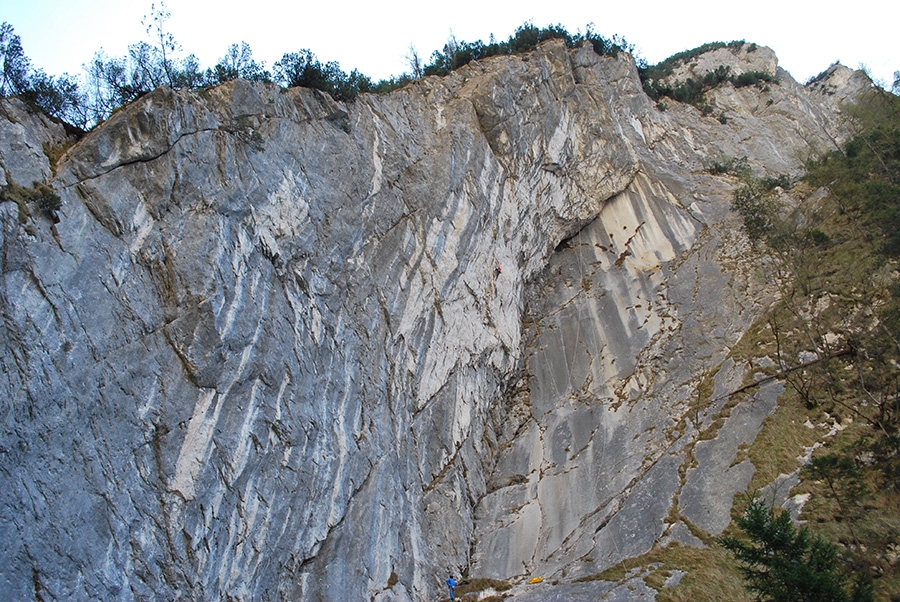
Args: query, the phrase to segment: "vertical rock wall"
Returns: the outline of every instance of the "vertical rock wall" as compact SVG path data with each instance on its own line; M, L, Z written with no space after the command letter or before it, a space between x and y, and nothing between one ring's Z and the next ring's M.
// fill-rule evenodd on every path
M727 182L706 176L689 177L716 148L731 154L795 121L784 135L826 140L818 113L832 113L790 81L767 108L754 90L729 91L741 127L726 128L686 106L662 114L643 96L631 57L604 58L552 42L523 57L500 57L344 106L314 91L235 82L205 92L158 90L114 115L67 152L53 174L39 147L64 136L7 102L2 126L23 141L0 146L3 172L51 181L63 201L56 219L33 204L0 203L3 418L0 440L0 597L11 599L427 599L446 571L468 568L505 577L595 554L584 570L638 551L658 533L678 480L679 455L693 432L681 411L699 374L717 364L763 302L746 271L727 265L745 251L727 215ZM765 155L750 159L777 170L794 165L792 157ZM635 524L637 544L620 541Z
M749 460L738 461L739 447L751 444L783 388L775 382L760 389L752 400L732 408L725 403L751 367L723 361L734 344L775 297L774 278L740 232L740 218L728 212L735 178L709 175L710 164L744 157L757 175L799 174L802 157L835 144L842 135L838 117L839 103L865 87L865 80L837 68L830 78L841 83L839 96L803 90L784 72L779 72L780 84L766 89L721 87L708 94L714 110L705 118L697 108L676 104L661 112L626 79L612 106L640 158L640 171L626 190L607 201L594 222L560 245L547 267L526 289L525 374L494 412L496 451L486 494L476 507L476 534L473 573L498 578L534 574L561 579L589 576L668 542L699 543L685 524L717 536L729 525L732 498L746 487L755 470ZM729 64L735 74L777 64L770 50L744 48L702 54L690 67L696 71ZM698 405L702 381L713 376L717 385L711 401ZM724 425L711 428L717 417Z

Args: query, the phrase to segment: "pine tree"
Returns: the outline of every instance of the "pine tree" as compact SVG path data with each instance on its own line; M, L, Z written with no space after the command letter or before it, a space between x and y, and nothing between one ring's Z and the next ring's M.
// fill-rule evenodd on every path
M871 585L865 579L858 579L848 595L846 587L847 578L841 570L837 548L822 538L811 534L808 529L794 526L787 512L771 512L763 501L758 499L751 502L744 515L735 522L749 537L749 542L731 537L721 538L720 543L735 555L749 590L762 602L865 602L873 600Z

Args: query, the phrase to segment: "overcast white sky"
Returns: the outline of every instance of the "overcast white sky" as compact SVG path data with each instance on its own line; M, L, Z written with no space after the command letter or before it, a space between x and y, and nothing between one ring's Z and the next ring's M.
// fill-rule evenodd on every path
M623 35L650 64L706 42L740 39L771 47L779 57L780 65L802 82L827 68L835 60L855 69L864 63L875 78L891 85L894 71L900 70L900 48L897 31L900 20L900 4L895 0L858 0L838 3L785 0L716 0L576 2L553 0L523 0L516 2L453 0L433 3L407 0L348 2L272 0L165 0L170 13L169 28L186 53L196 53L203 67L213 66L232 43L248 41L256 59L269 67L285 53L308 47L322 62L337 61L346 72L356 68L376 81L409 70L404 58L412 44L426 60L433 50L441 48L451 33L463 41L487 40L491 33L503 41L520 25L529 20L538 26L560 23L571 32L582 31L589 22L602 36ZM124 56L128 44L147 39L141 20L150 13L151 0L0 0L0 20L12 24L34 66L56 76L64 72L81 76L83 66L101 46L109 55Z

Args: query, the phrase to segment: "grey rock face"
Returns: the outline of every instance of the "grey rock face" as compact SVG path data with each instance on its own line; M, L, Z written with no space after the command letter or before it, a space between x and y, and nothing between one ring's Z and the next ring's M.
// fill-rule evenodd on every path
M0 598L422 600L438 592L447 569L508 577L531 572L583 574L645 550L666 530L669 507L705 489L683 487L679 469L698 429L686 410L701 375L716 368L767 300L767 284L756 277L727 201L731 183L702 173L702 162L719 151L780 172L798 168L785 146L801 139L828 145L835 136L833 96L806 92L785 75L769 106L757 90L719 90L714 100L741 112L727 127L687 106L661 112L642 94L632 60L549 43L524 57L500 57L470 65L445 78L427 78L391 94L340 105L320 93L237 81L203 93L158 90L118 113L70 149L53 174L40 146L64 135L51 125L12 117L21 107L5 100L0 164L9 182L50 181L63 199L59 224L36 212L22 225L15 203L0 203L3 422L0 434Z
M605 204L595 221L561 245L542 274L526 290L525 372L518 388L494 413L498 452L490 476L490 491L476 507L476 541L473 573L496 577L538 574L562 579L593 574L670 541L701 543L684 527L684 520L716 536L729 524L732 497L746 486L755 471L748 459L732 465L743 447L751 444L783 388L775 382L763 388L754 400L727 409L728 393L737 389L749 367L725 359L729 350L772 299L775 292L762 264L739 233L740 223L728 211L733 182L707 174L709 159L745 157L758 173L797 173L800 152L833 144L841 137L831 95L807 92L781 71L781 85L765 90L725 86L710 93L711 104L730 115L725 124L680 104L661 112L636 91L620 94L613 109L628 126L621 131L638 152L642 169L628 187ZM775 62L770 50L752 52L722 50L702 56L693 69L729 64L735 72L762 70L758 60ZM705 376L713 376L714 394L708 406L697 407L698 387ZM859 90L861 82L838 70L841 91ZM709 440L700 440L701 430L708 434L715 418L725 421Z
M19 98L4 99L0 107L0 187L13 183L30 188L34 182L46 182L52 177L51 164L44 150L56 147L62 147L74 142L74 138L69 135L61 124L31 110Z
M782 383L768 383L763 385L750 403L743 403L733 409L713 440L698 441L692 450L698 466L687 471L683 488L679 496L679 507L683 516L708 533L719 536L731 522L730 513L732 500L736 494L745 491L755 470L749 458L733 464L741 445L750 446L761 428L763 420L775 410L777 398L784 390Z

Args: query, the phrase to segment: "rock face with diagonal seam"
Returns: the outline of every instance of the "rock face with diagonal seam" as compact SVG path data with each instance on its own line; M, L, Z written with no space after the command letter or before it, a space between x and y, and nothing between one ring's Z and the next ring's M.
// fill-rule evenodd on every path
M55 221L33 203L0 202L3 424L0 436L0 590L5 598L421 599L439 593L447 567L508 578L531 570L588 572L643 550L664 531L669 508L689 495L678 471L697 431L685 408L701 375L715 368L772 293L753 277L748 248L727 208L731 181L703 173L703 162L719 155L742 156L758 171L797 172L790 145L833 143L840 100L865 84L836 66L843 96L806 90L779 70L780 85L767 92L726 86L710 94L732 116L727 125L680 104L663 112L644 95L631 56L606 57L551 41L524 56L492 58L383 96L365 95L345 106L316 91L237 81L203 92L159 89L125 108L77 142L55 166L34 149L65 144L65 134L14 100L2 100L0 162L7 185L24 177L51 183L63 201Z

